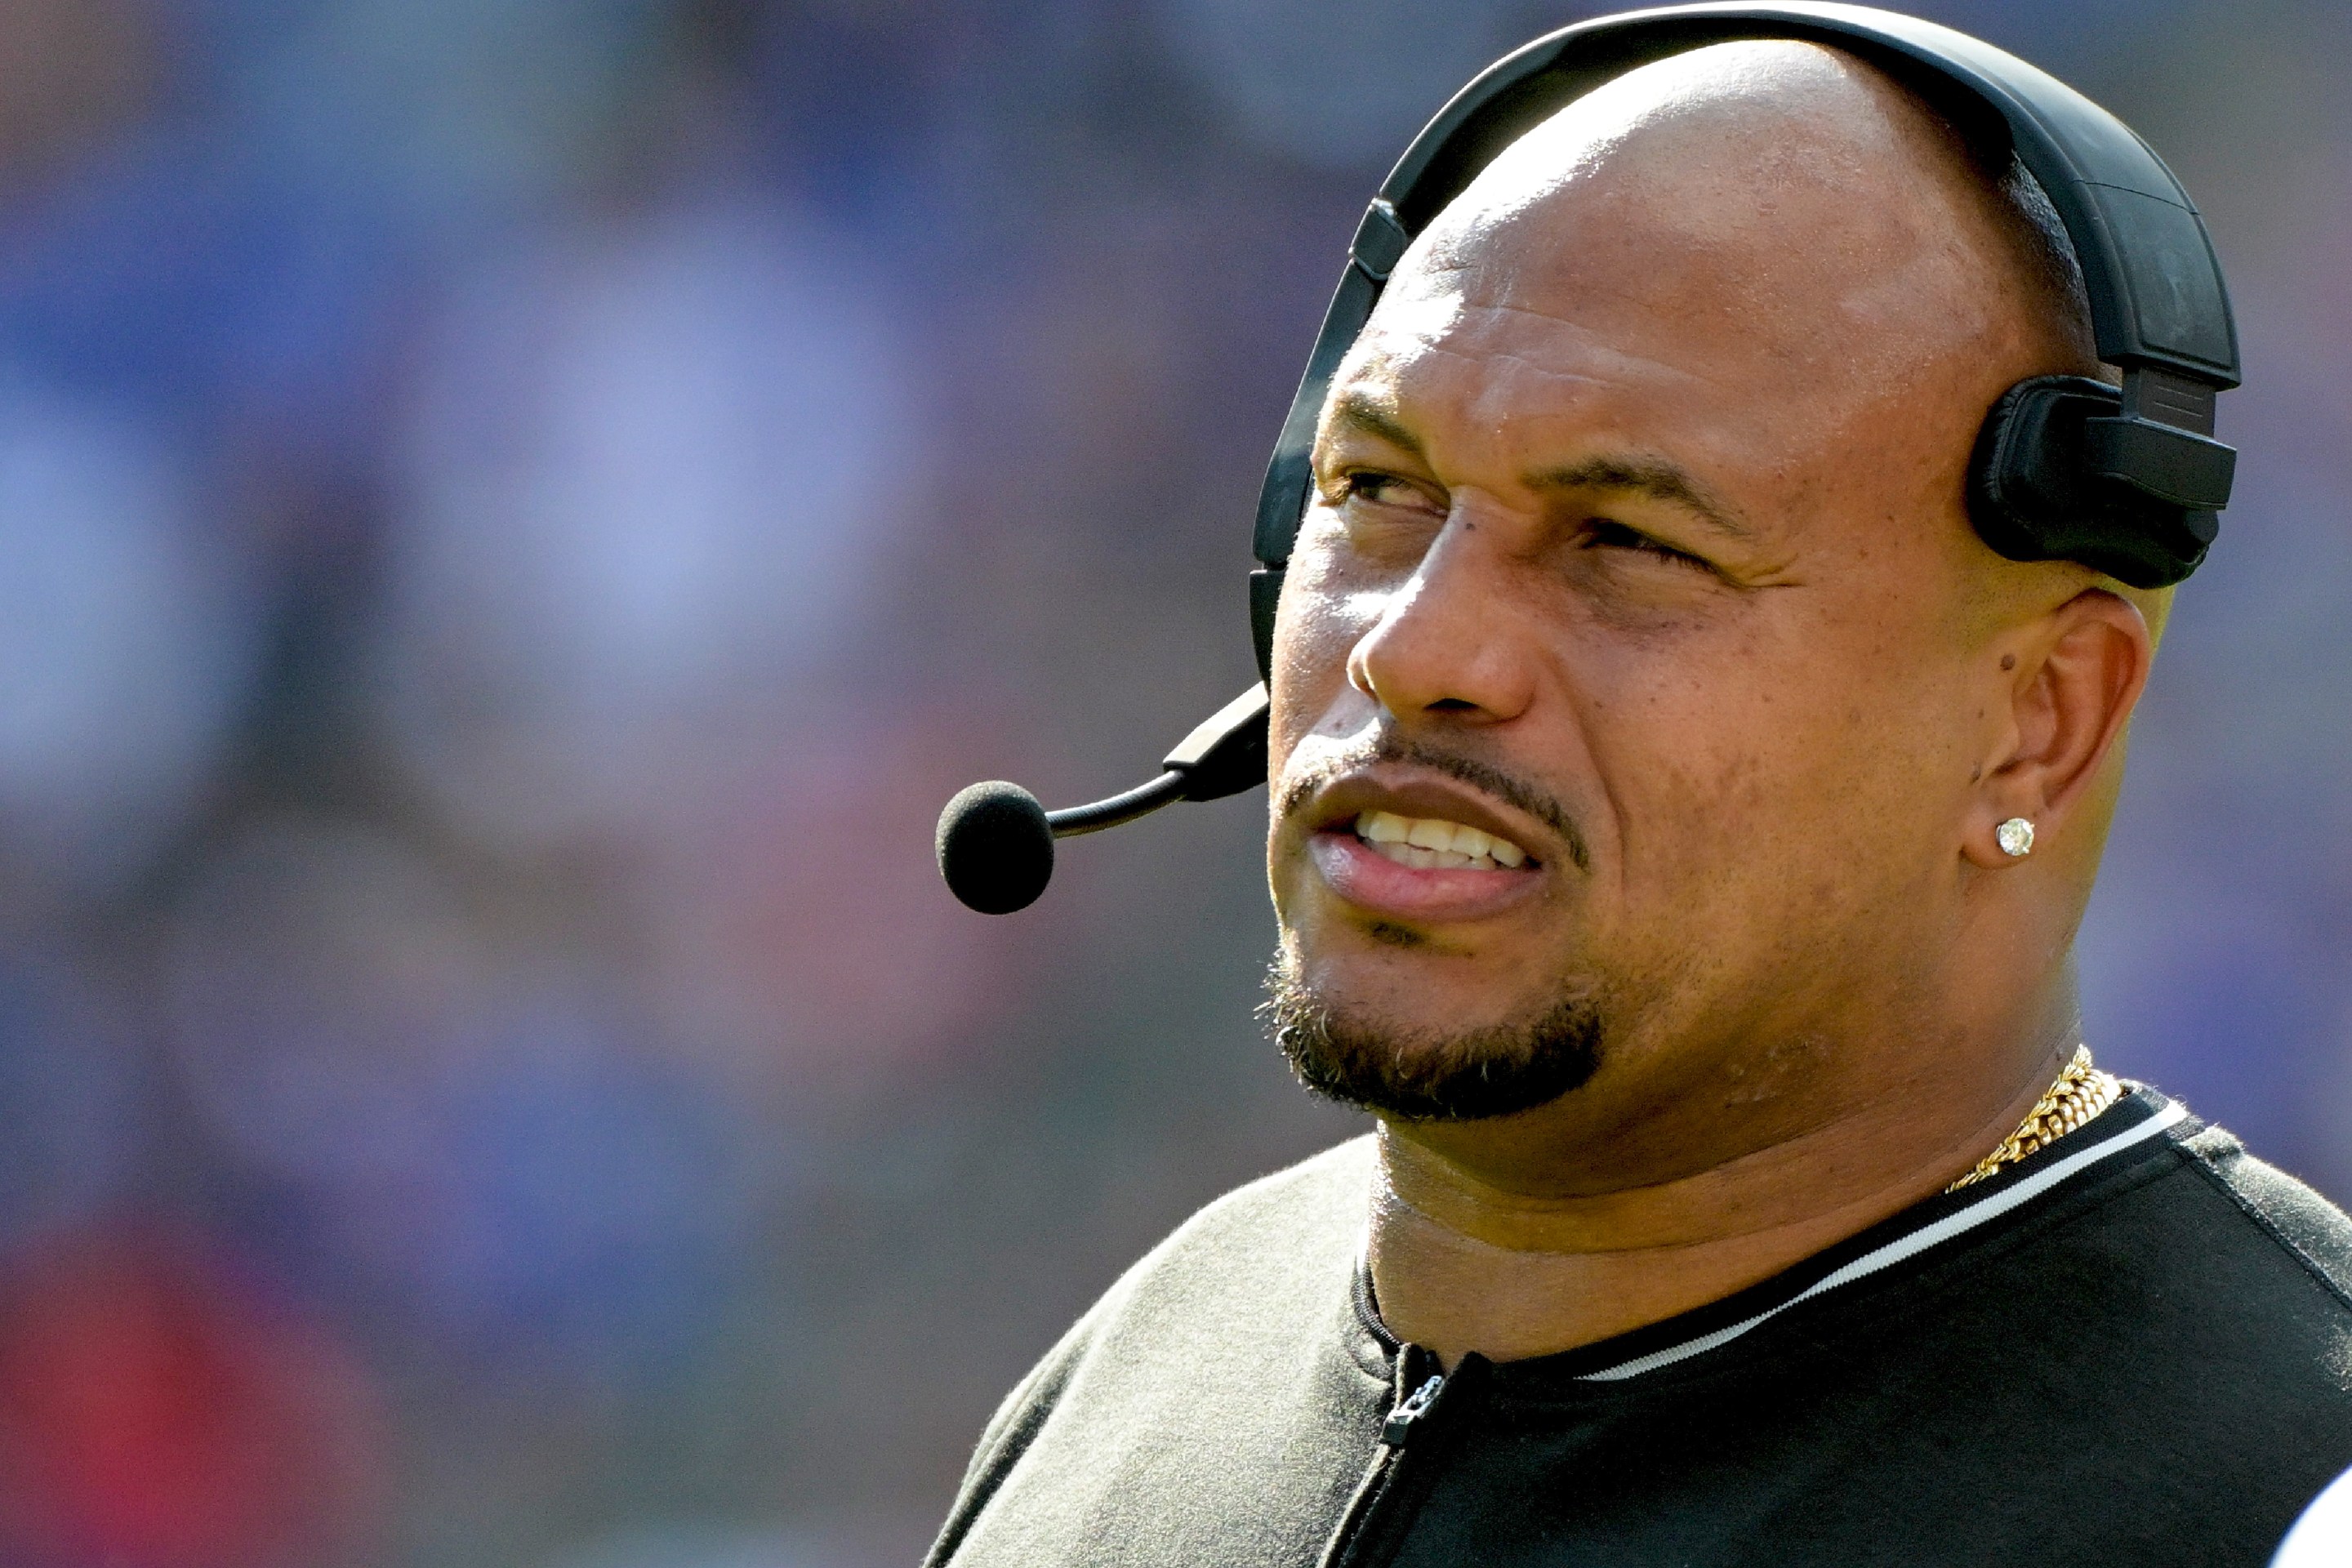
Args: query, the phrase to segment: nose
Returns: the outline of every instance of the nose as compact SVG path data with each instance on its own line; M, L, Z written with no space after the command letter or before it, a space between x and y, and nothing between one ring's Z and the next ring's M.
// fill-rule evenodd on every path
M1506 722L1526 711L1534 690L1533 663L1509 605L1507 560L1500 543L1508 529L1482 522L1475 504L1458 497L1454 510L1409 579L1391 595L1379 618L1350 649L1347 664L1349 681L1403 724L1429 721L1484 726Z

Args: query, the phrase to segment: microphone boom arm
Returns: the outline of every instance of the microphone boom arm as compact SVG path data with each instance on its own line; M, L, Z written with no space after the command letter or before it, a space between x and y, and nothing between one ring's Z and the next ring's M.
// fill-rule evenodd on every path
M1187 797L1187 773L1171 768L1154 781L1113 797L1080 806L1047 812L1046 821L1055 839L1082 836L1121 826Z
M1026 789L1000 780L972 785L956 795L940 816L935 843L938 864L950 889L966 905L983 913L1008 913L1034 901L1051 878L1055 839L1097 832L1142 817L1179 800L1207 801L1240 793L1267 779L1268 694L1261 682L1196 727L1165 758L1158 779L1105 800L1047 813Z

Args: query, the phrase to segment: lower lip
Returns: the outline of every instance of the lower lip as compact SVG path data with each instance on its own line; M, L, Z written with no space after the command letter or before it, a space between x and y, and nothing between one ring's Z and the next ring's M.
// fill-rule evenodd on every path
M1498 913L1533 896L1540 881L1540 872L1533 867L1491 870L1419 868L1393 861L1367 845L1349 829L1318 831L1308 841L1308 851L1326 883L1342 899L1372 913L1423 921L1471 921Z

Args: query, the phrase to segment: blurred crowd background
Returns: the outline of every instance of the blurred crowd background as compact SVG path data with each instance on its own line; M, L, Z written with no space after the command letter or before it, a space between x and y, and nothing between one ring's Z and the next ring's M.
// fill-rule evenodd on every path
M1172 739L1252 679L1242 577L1258 473L1364 199L1414 128L1490 56L1601 6L1508 0L0 0L0 1565L23 1568L866 1568L919 1555L993 1401L1121 1267L1205 1198L1352 1131L1295 1090L1250 1016L1268 944L1255 794L1072 847L1050 898L1004 921L957 909L930 868L932 816L961 783L1011 775L1063 802L1137 783ZM2084 952L2093 1044L2340 1198L2352 1187L2352 9L2329 0L1931 0L1918 8L2028 54L2122 111L2206 204L2236 292L2250 385L2223 405L2242 477L2213 562L2185 592L2135 739L2134 773Z

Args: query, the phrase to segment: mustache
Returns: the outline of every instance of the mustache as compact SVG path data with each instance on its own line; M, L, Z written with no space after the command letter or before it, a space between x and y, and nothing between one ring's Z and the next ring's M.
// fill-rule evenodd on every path
M1316 794L1343 777L1381 763L1410 763L1439 773L1475 788L1545 825L1567 846L1570 857L1580 870L1591 870L1590 853L1585 838L1557 797L1535 784L1481 760L1425 742L1385 732L1320 760L1284 781L1277 799L1278 814L1286 819Z

